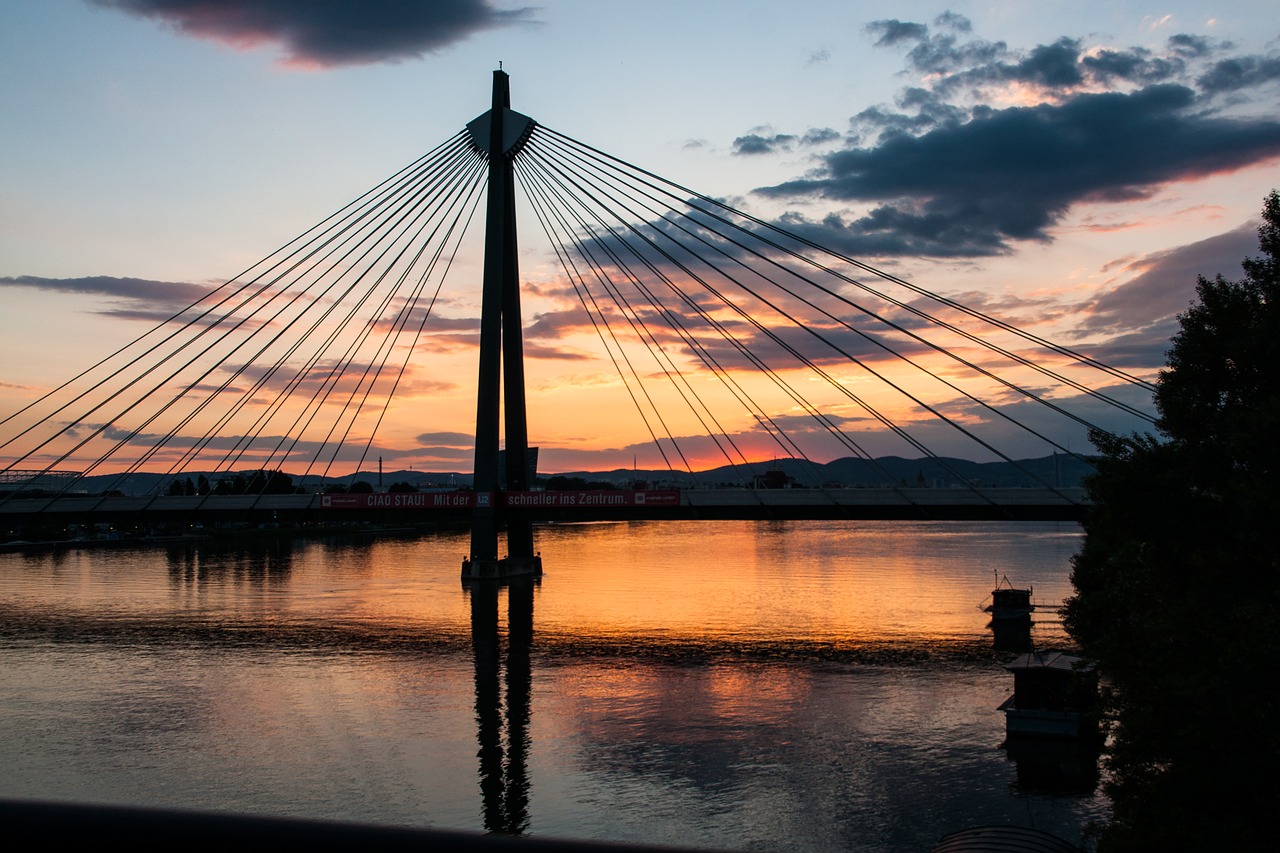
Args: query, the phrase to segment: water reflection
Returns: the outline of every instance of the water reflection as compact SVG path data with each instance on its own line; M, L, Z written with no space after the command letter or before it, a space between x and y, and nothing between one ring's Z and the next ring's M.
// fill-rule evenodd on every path
M223 548L207 543L198 545L194 542L169 546L165 553L168 573L171 583L178 587L196 588L215 582L221 585L229 581L256 586L286 582L293 573L295 554L304 544L294 539L272 542L256 543L251 546L230 546Z
M1053 739L1010 735L1003 745L1008 758L1016 764L1016 785L1019 790L1028 793L1046 792L1062 794L1090 794L1095 791L1100 777L1099 764L1101 743L1095 738Z
M1060 526L691 523L558 526L546 531L541 547L555 571L553 582L459 587L457 559L467 542L452 533L402 540L315 540L290 546L127 549L0 555L0 755L6 759L0 794L195 807L500 832L745 849L927 849L943 831L973 823L1034 823L1067 837L1106 808L1102 793L1061 796L1045 767L997 748L1005 735L997 706L1010 687L1005 653L995 651L981 603L991 589L992 565L1034 586L1047 607L1062 600L1077 529ZM1035 621L1037 647L1063 642L1059 623ZM537 695L532 695L531 660L538 664ZM537 648L533 646L534 596L538 611Z
M500 582L495 579L470 580L463 585L470 599L471 622L475 673L475 702L483 827L488 831L519 835L528 830L530 789L527 765L529 745L531 670L534 589L539 580L533 577L517 577ZM499 603L500 591L505 588L508 602L505 706L501 696Z
M990 626L993 636L993 650L1003 652L1027 652L1032 650L1033 644L1031 634L1032 620L1029 614L1021 617L1010 619L991 619Z

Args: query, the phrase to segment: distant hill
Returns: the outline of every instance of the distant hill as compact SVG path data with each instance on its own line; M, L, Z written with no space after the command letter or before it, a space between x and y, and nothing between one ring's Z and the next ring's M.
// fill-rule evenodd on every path
M750 484L753 477L779 469L799 487L871 487L897 485L943 488L963 485L964 481L991 487L1079 486L1091 469L1088 463L1070 455L1059 454L1012 462L979 462L953 458L920 458L882 457L871 461L850 457L815 464L802 459L782 459L737 466L725 466L695 473L651 469L541 473L539 477L564 476L623 488L641 480L651 487L739 487ZM166 493L174 476L135 472L118 482L115 475L88 476L75 489L97 494L108 488L132 495ZM417 488L469 488L471 473L400 470L381 474L382 488L405 482ZM356 480L378 485L377 471L338 478L294 478L294 484L310 492L321 491L321 487L346 486ZM197 481L203 472L183 472L179 479Z
M725 466L696 473L692 478L687 472L619 469L603 472L564 472L563 476L579 477L622 485L638 479L653 483L708 487L746 485L755 477L776 468L795 480L795 485L813 488L825 485L833 487L872 487L890 485L941 487L961 486L965 482L994 487L1077 486L1092 469L1088 463L1075 457L1060 454L1031 459L981 463L963 459L882 457L871 461L850 457L841 458L828 463L812 463L802 459L783 459L738 466Z

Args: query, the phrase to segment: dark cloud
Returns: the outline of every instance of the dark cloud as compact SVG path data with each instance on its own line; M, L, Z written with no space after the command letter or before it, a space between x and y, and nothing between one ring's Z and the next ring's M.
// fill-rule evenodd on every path
M929 77L931 90L940 94L975 93L982 88L1017 82L1052 90L1074 90L1086 84L1101 84L1118 79L1138 83L1187 82L1188 63L1206 58L1231 46L1183 33L1168 40L1166 54L1157 56L1145 48L1086 50L1081 39L1066 37L1022 52L1011 49L1004 43L972 38L960 39L969 33L968 20L956 16L963 27L946 20L945 32L931 34L926 26L895 23L893 44L913 43L906 57L909 70ZM935 25L944 24L945 15L935 21ZM886 45L882 37L877 46Z
M904 255L940 257L968 257L996 255L1005 250L1005 242L983 222L966 218L960 210L951 215L902 206L885 205L876 207L864 216L854 218L832 213L815 220L796 212L785 213L777 222L781 227L809 241L853 257L890 257Z
M951 75L961 70L981 69L995 65L1008 54L1007 44L1000 42L989 42L979 39L960 41L954 32L922 37L907 55L908 66L913 70L926 75L940 75L937 86L951 83Z
M406 2L402 0L227 0L89 0L97 5L157 20L188 36L215 40L241 48L272 42L285 50L288 63L330 67L412 59L443 48L485 30L532 19L530 8L505 11L494 8L488 0L433 0L429 2Z
M1177 34L1168 38L1168 45L1173 53L1183 56L1192 57L1207 56L1213 49L1213 42L1204 37L1187 34Z
M971 36L966 18L948 12L929 25L892 19L876 21L866 27L877 46L905 49L906 72L919 76L916 84L903 87L892 106L874 105L853 116L843 148L822 155L808 174L755 192L785 201L821 199L862 205L814 217L800 209L781 215L779 223L819 243L860 256L978 257L1008 252L1015 240L1050 240L1050 229L1077 203L1143 199L1167 184L1250 167L1280 157L1280 124L1271 111L1248 109L1245 92L1280 81L1280 55L1234 55L1232 44L1182 32L1168 39L1164 49L1097 47L1069 35L1024 51ZM760 156L791 150L795 136L754 131L734 141L734 153ZM1030 105L991 107L1012 100Z
M947 123L920 134L894 133L875 147L855 147L827 154L814 175L756 191L776 198L818 197L841 201L889 201L852 221L829 217L821 223L836 247L863 250L877 245L883 254L911 253L944 256L984 255L1006 251L1010 240L1047 240L1049 228L1076 202L1141 198L1163 183L1238 169L1280 156L1280 122L1268 119L1231 119L1204 113L1190 88L1165 84L1127 92L1083 93L1056 104L1002 109L977 109L966 123Z
M1080 85L1084 79L1080 69L1080 41L1073 39L1063 38L1051 45L1042 45L1035 48L1027 58L1011 66L1009 74L1010 78L1021 82L1030 82L1049 87L1072 87Z
M840 131L827 127L812 127L799 136L793 133L772 133L766 134L755 132L746 134L733 140L733 154L742 155L765 154L775 154L779 151L789 151L797 145L804 146L822 145L827 142L840 139Z
M781 150L788 150L796 141L796 136L787 134L778 134L766 136L753 133L736 138L732 144L732 153L736 155L752 155L769 154Z
M946 11L937 16L934 21L935 26L944 27L960 33L966 33L971 31L972 27L971 21L961 14L950 11Z
M841 134L837 131L831 128L811 128L800 137L799 144L806 146L817 145L836 140L841 138Z
M1125 50L1104 49L1081 57L1080 62L1083 75L1106 85L1114 81L1147 84L1166 82L1179 79L1185 71L1185 65L1180 58L1158 57L1146 49L1136 48Z
M1280 80L1280 57L1243 56L1219 60L1204 74L1196 81L1204 91L1211 93L1231 92L1273 81Z
M21 287L59 292L105 296L139 302L150 302L170 304L184 307L206 296L212 290L208 286L185 282L172 282L105 276L93 276L64 279L55 279L33 276L0 276L0 286Z
M907 41L916 42L928 36L928 29L924 24L905 22L894 19L873 21L865 27L867 32L877 37L876 46L890 46Z
M156 323L165 321L207 296L215 289L209 286L187 282L172 282L105 276L93 276L59 279L23 275L0 277L0 287L18 287L53 292L106 297L111 306L98 309L95 313L113 317Z

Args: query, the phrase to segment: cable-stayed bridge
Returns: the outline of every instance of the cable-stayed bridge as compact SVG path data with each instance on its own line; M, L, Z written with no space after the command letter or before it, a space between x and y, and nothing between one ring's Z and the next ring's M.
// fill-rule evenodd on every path
M499 570L499 530L506 528L509 565L536 561L531 524L540 519L602 517L781 517L1076 518L1083 495L1016 461L1011 446L1079 459L1085 432L1119 416L1138 429L1150 425L1148 380L824 246L798 229L765 220L604 153L511 110L507 75L497 71L491 108L451 138L260 261L0 422L0 518L233 515L248 512L299 517L377 509L382 498L332 495L335 480L372 467L390 422L412 418L422 430L447 429L414 384L443 352L479 347L472 486L434 509L470 517L475 570ZM696 472L716 464L741 471L740 485L757 485L773 460L860 459L872 473L862 481L809 489L635 490L609 499L536 492L526 390L517 222L544 235L560 269L554 296L577 302L577 332L594 337L660 466L698 486ZM1001 490L967 478L940 445L1022 468L1028 487ZM925 459L942 474L930 489L877 470L886 454ZM441 309L474 299L476 276L469 263L475 239L483 239L479 331ZM192 494L120 495L142 471L172 482L197 477ZM543 410L542 419L580 419L583 412ZM113 478L90 494L80 485L102 474Z

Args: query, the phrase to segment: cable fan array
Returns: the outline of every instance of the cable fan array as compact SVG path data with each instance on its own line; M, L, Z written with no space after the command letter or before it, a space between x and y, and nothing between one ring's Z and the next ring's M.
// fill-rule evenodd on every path
M1147 425L1153 417L1126 399L1153 387L1138 377L836 252L536 124L513 164L522 192L551 246L566 282L667 469L694 477L711 453L738 469L777 456L804 460L850 454L879 471L875 458L897 452L931 458L963 484L968 482L933 445L962 440L979 455L1016 464L1004 446L1011 434L1075 457L1055 421L1080 432L1098 427L1083 412L1113 410ZM108 471L117 477L105 492L141 470L171 476L196 470L210 482L239 468L285 469L302 480L358 470L364 464L475 214L487 179L485 157L462 132L236 277L0 423L0 445L10 481L74 468L77 478Z
M485 163L463 131L250 268L3 421L0 452L11 457L6 471L26 471L32 481L70 466L79 477L64 478L64 492L76 479L102 471L116 476L102 491L112 491L139 470L170 475L199 470L210 483L239 468L270 470L290 465L294 475L327 477L336 464L363 463L483 194Z
M775 455L809 460L818 435L826 451L854 455L879 472L883 485L896 482L866 446L866 435L891 435L905 452L933 459L960 484L972 485L918 433L965 441L978 454L1012 463L1042 485L1053 488L1002 450L999 437L1022 432L1050 451L1082 458L1053 433L1053 418L1075 425L1078 433L1099 427L1067 405L1067 396L1150 425L1153 416L1122 398L1127 388L1146 396L1154 386L1136 376L881 271L539 125L516 163L517 174L568 279L668 467L695 473L667 407L658 404L655 380L672 390L666 396L684 406L729 466L749 466L761 448L743 449L742 431L730 425L736 409L768 439ZM710 403L707 388L722 402ZM1065 396L1044 389L1067 389Z

